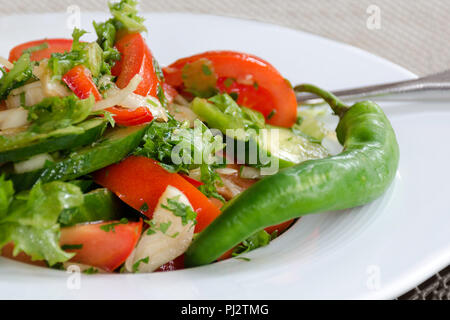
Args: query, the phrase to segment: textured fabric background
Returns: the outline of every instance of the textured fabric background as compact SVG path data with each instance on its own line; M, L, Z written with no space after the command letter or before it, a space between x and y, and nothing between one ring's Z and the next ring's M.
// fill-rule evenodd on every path
M450 43L448 39L450 32L450 0L141 0L141 7L143 11L166 12L194 12L239 17L274 23L316 34L356 46L388 59L420 75L428 74L450 68ZM0 0L0 16L18 13L51 12L65 12L68 5L77 4L84 10L107 11L106 0ZM380 8L380 29L371 30L366 26L370 15L367 11L372 4Z

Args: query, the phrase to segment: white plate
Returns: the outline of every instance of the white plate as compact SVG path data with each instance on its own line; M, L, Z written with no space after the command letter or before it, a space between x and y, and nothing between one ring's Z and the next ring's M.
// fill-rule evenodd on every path
M64 272L33 267L0 258L0 298L74 298L78 299L113 298L136 299L306 299L321 298L390 299L402 294L450 263L450 207L448 199L450 194L448 161L450 157L447 140L450 135L450 106L445 103L382 104L383 105L397 132L401 148L401 164L395 183L382 199L362 208L306 217L269 246L249 254L251 262L232 260L199 268L174 272L138 275L108 275L82 276L80 289L70 290L66 284L74 279ZM387 61L360 50L311 35L267 24L219 17L184 14L147 14L151 49L164 66L180 57L211 49L230 49L254 53L273 63L292 83L311 82L332 89L414 78L413 74ZM29 40L46 37L69 36L71 32L65 27L66 15L32 15L16 17L1 17L0 22L1 37L0 54L5 56L13 45ZM90 21L94 18L98 21L104 20L107 15L82 13L82 27L91 30Z

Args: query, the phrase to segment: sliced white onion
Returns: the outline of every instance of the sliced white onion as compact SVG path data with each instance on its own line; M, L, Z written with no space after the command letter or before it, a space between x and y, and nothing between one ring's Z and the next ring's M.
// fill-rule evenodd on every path
M28 119L28 111L20 107L18 108L11 109L0 111L0 130L4 130L9 129L21 127L25 126L28 122L27 117Z
M32 83L25 85L12 91L6 100L6 104L9 109L14 108L20 107L22 103L21 98L21 94L25 94L24 98L25 102L25 105L29 106L34 105L41 102L46 96L44 94L41 81L37 81Z
M111 107L118 106L130 109L135 109L141 107L145 107L149 109L154 118L166 121L168 120L167 115L159 100L151 96L144 97L133 93L142 81L141 75L135 75L127 86L123 89L112 88L106 92L106 98L97 102L93 107L93 111L103 110Z
M183 225L181 217L175 216L173 212L162 207L167 205L167 200L176 198L177 201L192 208L191 204L185 195L181 191L169 185L160 198L157 206L154 212L152 221L155 227L151 228L155 233L149 234L145 231L135 249L125 262L125 267L128 272L132 272L136 271L134 267L138 262L138 271L142 273L147 272L153 272L166 263L173 260L183 254L187 249L191 243L194 235L194 222L190 221L185 225ZM160 231L160 227L162 223L170 225L165 232ZM148 259L148 263L140 262L144 259Z
M262 177L261 172L261 170L256 168L244 166L242 168L241 166L240 176L241 178L246 179L259 179Z
M145 107L149 109L152 114L154 118L163 120L168 121L167 115L164 109L157 98L150 96L145 97L132 93L131 93L118 105L125 108L131 109L135 109L141 107Z
M68 96L73 93L66 87L57 80L52 80L50 74L46 73L41 79L43 92L46 97L63 97Z
M175 104L183 106L188 107L190 103L180 94L179 94L175 96L174 101Z
M252 86L250 85L254 85L254 79L253 75L249 74L244 77L241 77L237 79L237 82L240 84L247 85Z
M237 185L230 180L225 177L222 177L223 188L227 189L227 190L231 196L230 198L233 198L242 193L244 190L243 188ZM222 188L218 188L219 193L221 193L219 189L221 189Z
M238 173L238 170L231 168L219 168L221 169L216 169L216 171L218 174L227 175L232 175Z
M14 164L14 169L15 173L19 174L23 174L24 173L29 172L43 168L47 160L48 161L53 161L53 159L49 154L45 153L34 156L27 160L15 163Z
M201 169L199 168L191 170L189 172L189 177L195 180L201 181Z
M170 113L171 113L176 120L181 122L185 121L189 121L191 127L195 126L194 125L195 120L199 118L189 107L181 105L175 104L170 104L168 108Z
M31 83L30 83L13 90L9 93L12 95L18 95L22 93L22 92L26 92L26 91L37 87L41 88L42 86L41 82L40 81L36 81Z
M1 56L0 57L0 64L1 64L8 69L11 69L15 66L12 63L5 58Z
M46 71L48 64L46 59L44 60L42 60L39 65L33 67L32 73L36 78L41 79L43 75Z
M338 140L335 132L327 134L322 141L322 146L327 149L328 153L333 156L333 155L337 155L341 153L343 151L344 147L340 144Z
M64 85L60 81L56 79L52 79L51 70L47 67L47 63L45 61L40 63L40 66L35 70L32 71L35 72L39 75L38 78L40 79L43 93L45 97L54 97L52 96L61 97L69 96L72 92Z
M93 111L98 111L120 105L124 101L126 97L134 92L139 85L143 78L139 75L135 75L130 82L125 88L121 89L112 89L110 93L109 90L106 98L95 103L94 108L93 106Z

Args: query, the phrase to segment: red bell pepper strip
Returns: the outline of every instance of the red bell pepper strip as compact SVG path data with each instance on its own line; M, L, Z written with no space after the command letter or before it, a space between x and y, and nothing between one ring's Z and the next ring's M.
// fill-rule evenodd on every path
M156 73L152 54L140 33L132 33L124 36L114 44L116 48L121 54L121 60L117 62L111 71L113 75L117 77L116 85L120 88L125 88L136 74L139 74L143 79L136 90L134 92L139 95L146 96L150 95L157 98L157 91L160 84L158 77Z
M94 95L96 102L102 99L101 95L92 79L92 76L88 68L82 65L78 65L73 68L69 71L62 77L62 81L71 89L78 98L83 99L87 99L92 94Z

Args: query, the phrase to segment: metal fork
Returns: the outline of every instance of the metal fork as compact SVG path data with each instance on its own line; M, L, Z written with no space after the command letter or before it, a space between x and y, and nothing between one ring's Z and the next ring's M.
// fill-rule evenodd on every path
M443 72L416 79L404 81L385 84L376 85L344 90L336 91L332 92L341 99L345 101L355 101L367 99L398 101L450 101L450 69ZM314 94L297 93L297 99L300 104L314 105L315 104L322 104L323 100L317 98Z

